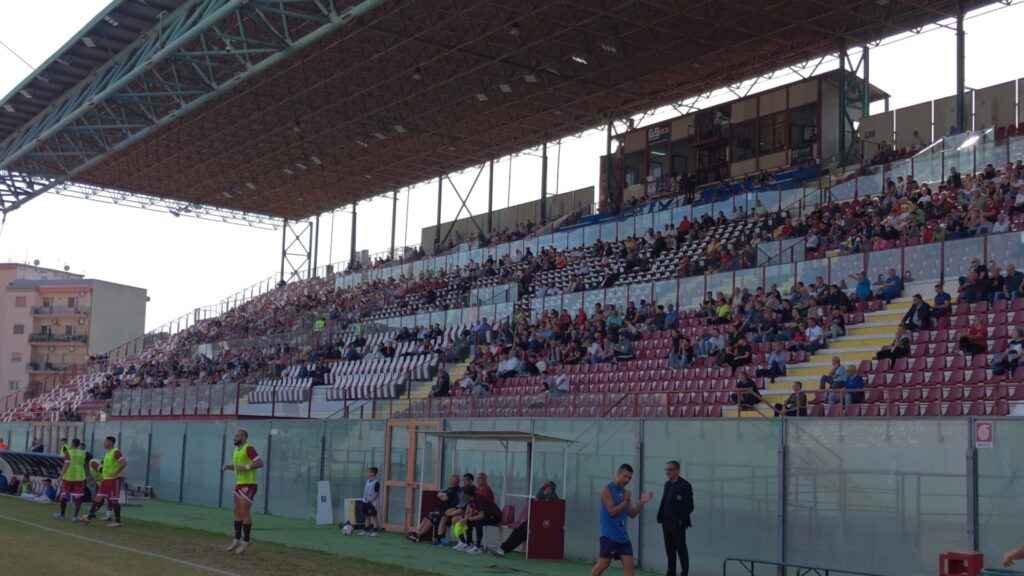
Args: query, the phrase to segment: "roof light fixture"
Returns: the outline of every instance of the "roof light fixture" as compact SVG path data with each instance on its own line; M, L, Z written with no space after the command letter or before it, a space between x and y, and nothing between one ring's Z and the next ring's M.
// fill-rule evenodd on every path
M583 65L588 65L589 63L585 56L580 54L576 54L571 57L573 61Z
M105 15L103 19L106 22L112 26L115 27L119 26L119 22L111 16L109 15Z
M482 102L485 102L489 100L488 96L484 93L479 93L475 95L477 99Z
M403 134L407 132L407 130L404 126L399 124L400 125L394 125L393 128L397 133Z
M10 104L6 104L2 107L8 112L13 113L15 112L15 108L11 105Z
M532 74L527 74L523 76L524 80L528 83L536 83L537 79L536 75Z
M318 165L322 165L323 163L321 159L317 156L313 156L309 159L315 164Z
M422 78L422 70L420 67L416 67L413 72L412 76L414 80L421 80Z
M616 39L611 39L606 41L601 44L601 48L606 52L613 54L620 54L622 49L620 42Z
M378 131L374 133L372 135L378 139L382 140L386 139L386 135L382 132Z
M289 175L294 175L294 171L289 168L285 168L284 167L283 172Z
M502 93L511 93L512 89L510 85L508 84L502 83L504 84L499 84L498 87Z
M308 169L307 165L300 162L298 162L294 165L298 168L302 170L306 170Z
M356 141L359 145L365 148L369 148L369 143L364 139L360 139Z
M28 92L29 91L23 89L18 92L26 99L30 99L32 98L32 94Z
M256 188L255 184L251 182L245 182L245 186L251 190L255 190Z
M83 44L90 48L94 48L97 46L96 45L92 38L88 36L83 36L82 39Z
M518 36L521 32L521 28L518 22L514 22L509 26L509 31L510 35L514 36Z

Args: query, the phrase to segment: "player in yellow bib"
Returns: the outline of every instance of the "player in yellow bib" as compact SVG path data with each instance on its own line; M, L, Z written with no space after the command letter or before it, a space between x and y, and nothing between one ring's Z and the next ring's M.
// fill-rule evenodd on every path
M104 447L106 451L100 470L100 478L97 491L89 514L88 519L95 518L96 512L106 500L108 510L113 510L114 520L106 526L116 528L121 526L121 508L119 500L123 482L123 473L127 464L122 452L115 447L116 438L108 435L104 440Z
M82 448L80 439L75 438L64 454L64 463L60 475L62 481L60 498L60 511L53 516L58 520L64 520L68 499L72 499L74 503L74 512L72 520L77 522L85 489L86 473L86 451Z
M248 433L245 429L238 429L234 436L234 447L232 462L223 467L223 471L234 471L236 476L236 484L234 490L234 541L225 551L243 554L250 545L250 536L252 524L251 511L251 506L257 492L257 470L263 467L263 462L255 449L247 443Z

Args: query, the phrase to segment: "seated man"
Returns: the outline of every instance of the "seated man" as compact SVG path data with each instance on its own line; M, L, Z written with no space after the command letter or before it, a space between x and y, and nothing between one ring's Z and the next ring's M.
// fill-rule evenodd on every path
M572 389L567 374L563 371L553 378L549 376L544 378L542 382L546 391L553 397L568 395Z
M884 282L884 288L883 297L888 305L893 299L894 299L899 297L902 290L902 279L896 272L895 268L890 268Z
M797 381L793 383L792 392L788 397L785 404L775 404L776 416L782 414L789 417L798 416L807 416L807 396L802 390L802 382Z
M491 553L496 556L502 557L511 552L527 540L528 532L528 525L529 505L523 509L513 531L499 547L492 550ZM555 483L549 480L544 483L535 497L536 500L558 500Z
M830 389L839 389L844 388L848 377L846 369L841 363L839 356L833 356L831 360L832 366L831 370L820 378L819 386L819 390L825 390L826 386Z
M1017 328L1013 332L1013 336L1009 341L1005 351L995 353L990 362L990 368L994 374L1014 373L1019 364L1021 356L1024 351L1024 329Z
M455 520L465 522L466 529L460 537L461 543L455 547L456 550L465 551L469 554L479 554L483 551L482 546L483 530L484 526L498 526L502 519L501 510L494 501L479 493L471 486L463 489L468 502L464 517ZM475 544L473 538L475 532Z
M756 377L769 377L774 384L774 379L779 376L785 375L786 371L786 365L788 361L788 354L782 342L775 342L773 350L769 356L768 361L769 366L766 368L759 368L756 372Z
M467 491L473 489L474 479L472 473L465 473L462 477L462 483L457 492L454 505L449 507L440 519L438 531L442 536L446 533L448 525L454 523L455 520L464 516L468 504Z
M864 400L864 390L865 384L864 377L859 373L858 366L851 365L846 369L849 376L846 386L845 403L846 407L852 404L862 403Z
M925 302L920 294L914 294L912 306L908 310L902 319L900 325L907 330L914 332L921 330L927 330L931 328L932 312L931 307Z
M887 358L891 360L890 367L894 364L895 360L907 356L910 352L910 337L901 331L895 338L895 341L890 346L886 346L876 353L875 357L876 361Z
M740 410L748 410L752 408L763 401L755 382L749 376L745 370L739 370L739 378L735 388L738 390L730 395L730 400L739 405Z
M449 487L437 493L438 503L421 522L417 530L408 532L406 536L407 540L415 543L430 536L434 545L441 545L444 532L438 530L440 524L446 517L446 512L456 503L460 489L458 475L454 474L449 477Z
M951 298L950 294L944 292L943 284L937 284L935 287L936 294L934 298L934 305L931 310L933 319L935 320L948 315L951 309Z

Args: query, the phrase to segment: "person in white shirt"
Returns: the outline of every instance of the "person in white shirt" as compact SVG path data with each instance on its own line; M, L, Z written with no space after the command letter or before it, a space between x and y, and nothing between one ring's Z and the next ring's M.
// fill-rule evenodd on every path
M810 353L813 354L825 345L824 334L823 330L817 323L816 319L812 317L808 319L808 325L805 330L805 334L807 339L807 347Z
M550 395L555 397L569 394L571 390L568 375L563 371L552 379L545 379L545 386L550 394Z
M1007 217L1006 213L1000 213L998 217L996 222L992 226L991 233L996 234L1008 232L1010 229L1010 222ZM1018 199L1019 197L1022 195L1018 195Z
M588 356L587 361L590 363L599 363L604 361L603 353L603 349L600 342L595 339L589 345L587 349L587 354Z

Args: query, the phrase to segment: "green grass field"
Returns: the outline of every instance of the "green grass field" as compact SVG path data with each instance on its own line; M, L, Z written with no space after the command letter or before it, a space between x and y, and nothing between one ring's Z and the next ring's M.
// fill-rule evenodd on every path
M33 574L72 574L84 576L107 576L153 574L196 575L204 574L243 575L326 574L344 576L412 576L439 574L446 576L472 576L484 574L516 574L554 576L589 573L589 565L576 562L525 561L520 555L499 559L487 555L471 556L446 549L408 543L398 534L384 534L374 539L355 536L343 538L335 526L315 526L307 521L265 516L254 516L253 547L242 557L222 551L230 541L231 511L152 501L124 509L124 527L112 530L99 521L86 525L52 519L57 505L36 503L0 496L0 548L3 552L0 570L5 573Z

